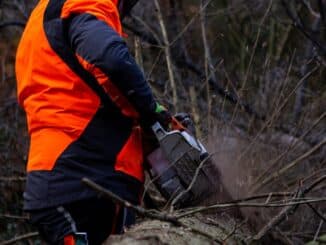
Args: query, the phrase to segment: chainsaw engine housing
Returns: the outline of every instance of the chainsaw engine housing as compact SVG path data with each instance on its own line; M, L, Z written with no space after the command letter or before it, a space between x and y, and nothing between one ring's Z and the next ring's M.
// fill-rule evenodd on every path
M211 163L208 159L209 155L203 145L196 139L186 131L175 130L169 131L164 130L159 123L156 123L151 127L160 146L147 156L147 160L150 165L150 175L156 186L164 198L169 201L174 199L180 192L185 192L180 199L175 204L176 207L184 207L194 205L200 202L211 192L214 181L209 174L211 168L213 167ZM186 191L190 185L193 187L187 192ZM204 162L201 168L199 167L203 160Z

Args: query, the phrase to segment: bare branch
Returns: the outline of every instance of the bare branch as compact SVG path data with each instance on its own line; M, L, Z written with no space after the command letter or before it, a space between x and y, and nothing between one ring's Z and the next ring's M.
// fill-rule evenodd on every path
M210 91L209 78L210 78L215 81L217 81L215 73L215 69L213 63L211 55L211 52L207 37L206 28L207 24L206 17L206 13L205 8L204 8L209 1L205 0L201 0L200 8L204 10L200 12L200 18L202 37L204 49L205 61L205 74L206 82L205 80L206 86L207 106L208 107L207 111L207 126L208 130L210 130L211 118L210 120L211 112L211 96Z
M164 48L166 59L169 77L171 87L172 91L172 98L174 107L176 111L180 111L177 109L179 108L178 101L177 89L176 82L174 74L171 53L170 49L168 36L160 6L158 2L158 0L154 0L154 3L157 10L157 14L162 33L164 44Z
M295 166L302 161L310 156L316 151L324 145L325 145L326 141L326 139L324 139L312 148L291 162L287 164L282 168L281 169L276 171L275 173L271 174L258 185L255 189L256 190L257 190L268 183L274 180Z
M205 207L199 207L189 211L176 215L177 218L181 218L189 216L197 213L209 211L209 210L222 209L234 207L243 207L247 208L251 207L262 208L269 208L288 207L293 206L297 207L299 205L310 203L322 203L326 202L326 198L325 197L323 198L312 198L303 200L299 199L293 199L289 202L279 203L253 203L249 202L229 203L222 203L209 206Z
M284 219L286 215L291 214L293 214L296 209L298 206L296 203L295 205L286 207L280 211L277 215L272 218L271 221L266 224L252 239L256 241L259 240L268 233L271 228L277 225ZM293 199L304 197L304 195L310 192L314 187L318 185L322 182L326 180L326 175L324 175L305 188L299 188L294 198ZM311 205L309 202L306 204Z
M202 169L205 163L207 163L207 161L211 159L212 155L210 155L202 161L201 162L198 166L193 177L191 182L187 188L188 189L186 189L178 194L174 199L171 204L171 208L186 194L192 189L197 179L201 169Z

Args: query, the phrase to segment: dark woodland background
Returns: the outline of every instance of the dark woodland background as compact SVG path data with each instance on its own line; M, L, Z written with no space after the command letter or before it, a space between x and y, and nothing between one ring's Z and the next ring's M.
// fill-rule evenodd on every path
M152 0L141 0L124 24L129 46L137 61L143 69L157 97L173 112L185 111L191 114L196 124L197 136L206 143L222 173L224 182L235 198L242 198L263 193L276 192L282 196L278 200L289 200L314 181L321 179L305 197L322 198L326 197L326 68L326 0ZM22 196L28 148L28 136L24 114L17 104L14 67L15 53L23 28L36 0L0 0L0 242L35 231L26 223L26 217L22 210ZM302 205L288 213L284 219L269 232L285 244L303 244L309 241L317 243L326 232L326 206L324 201L307 205ZM244 213L254 220L253 232L257 232L279 212L281 208L244 209ZM22 244L34 244L38 237L33 237Z

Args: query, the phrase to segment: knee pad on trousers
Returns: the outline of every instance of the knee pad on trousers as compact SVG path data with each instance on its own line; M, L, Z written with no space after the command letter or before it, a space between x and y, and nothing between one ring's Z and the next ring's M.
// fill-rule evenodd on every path
M75 234L70 234L64 237L64 245L88 245L87 234L85 233L77 233Z

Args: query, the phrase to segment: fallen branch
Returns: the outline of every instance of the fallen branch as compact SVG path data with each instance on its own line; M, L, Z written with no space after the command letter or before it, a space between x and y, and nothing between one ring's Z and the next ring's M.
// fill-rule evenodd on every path
M132 210L136 213L142 216L144 216L155 219L172 223L172 224L179 225L180 223L176 217L172 215L165 213L158 213L157 211L153 210L147 210L137 205L133 205L133 204L121 198L117 195L110 191L97 184L91 180L87 178L83 178L82 181L85 184L102 195L110 199L114 202Z
M148 210L141 207L137 205L133 205L133 204L125 200L124 200L115 194L99 185L87 178L83 178L82 181L85 184L89 187L98 192L105 197L109 198L110 199L114 202L132 210L137 214L143 216L154 219L162 221L171 223L176 226L180 226L190 230L207 238L221 245L221 241L217 238L213 236L208 233L195 228L189 226L180 221L175 215L172 215L164 212L160 212L155 210Z
M32 238L39 236L39 233L37 232L33 232L31 233L30 233L19 236L16 237L7 241L1 242L0 241L0 245L6 245L13 244L17 244L18 241L20 241Z

